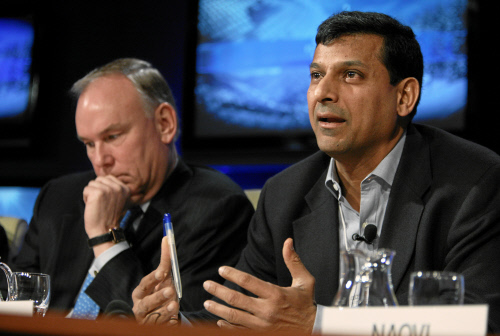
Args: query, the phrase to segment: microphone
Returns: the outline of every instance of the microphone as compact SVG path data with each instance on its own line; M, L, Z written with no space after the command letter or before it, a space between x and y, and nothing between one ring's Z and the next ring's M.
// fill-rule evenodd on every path
M131 307L125 302L121 300L113 300L107 305L103 316L106 318L132 319L135 319L135 316Z
M368 244L372 244L373 242L377 237L377 227L373 224L367 224L364 228L363 236L362 236L358 234L353 234L352 239L356 241L363 241Z

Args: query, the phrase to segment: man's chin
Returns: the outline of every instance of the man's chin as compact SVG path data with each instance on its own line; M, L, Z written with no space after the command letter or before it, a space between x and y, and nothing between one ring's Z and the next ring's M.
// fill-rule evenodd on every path
M348 152L347 148L342 144L344 143L334 142L330 142L326 141L328 142L318 142L318 146L320 150L324 152L331 157L333 157L345 154L347 152Z
M131 202L135 205L138 205L144 203L143 198L144 200L144 195L142 194L136 193L132 193L130 197Z

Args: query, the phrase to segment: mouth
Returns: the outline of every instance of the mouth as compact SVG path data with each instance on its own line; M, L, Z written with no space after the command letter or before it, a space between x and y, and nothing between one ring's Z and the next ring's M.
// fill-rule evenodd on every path
M338 123L345 122L345 119L340 118L336 117L321 117L317 119L321 122L328 123Z
M339 127L341 125L346 122L346 120L340 117L336 116L329 116L319 117L318 115L318 122L319 126L326 129Z

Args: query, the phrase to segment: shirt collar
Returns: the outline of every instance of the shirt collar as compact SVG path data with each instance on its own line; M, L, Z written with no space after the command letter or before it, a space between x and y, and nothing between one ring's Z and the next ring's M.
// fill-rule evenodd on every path
M143 213L147 213L146 212L151 202L151 200L150 200L146 202L140 205L140 206L143 211Z
M406 137L406 131L405 131L394 148L391 151L380 163L364 180L372 176L376 176L384 180L391 187L395 176L395 175L403 150ZM340 185L334 158L331 158L326 179L325 184L328 189L335 197L338 201L342 197Z

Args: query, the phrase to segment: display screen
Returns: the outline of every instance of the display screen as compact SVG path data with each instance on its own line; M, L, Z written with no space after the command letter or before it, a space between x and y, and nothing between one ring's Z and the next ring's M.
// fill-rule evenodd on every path
M425 69L421 101L414 121L435 124L449 130L464 128L464 117L467 100L467 54L465 48L467 30L465 19L467 0L422 0L417 2L404 0L390 1L364 0L342 1L320 0L239 0L235 1L199 0L198 27L198 41L196 52L195 104L193 122L193 136L200 139L251 137L257 138L273 135L305 134L310 132L306 95L309 84L309 67L315 48L315 37L318 25L334 13L344 10L372 11L385 13L412 27L421 46L424 57Z
M31 219L35 202L41 188L29 187L0 187L0 216L10 217L14 217L26 220L29 223Z
M30 100L31 78L30 70L32 62L32 50L34 39L34 29L31 23L20 19L4 18L0 18L0 119L10 117L15 117L24 113L28 108Z

